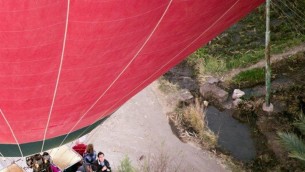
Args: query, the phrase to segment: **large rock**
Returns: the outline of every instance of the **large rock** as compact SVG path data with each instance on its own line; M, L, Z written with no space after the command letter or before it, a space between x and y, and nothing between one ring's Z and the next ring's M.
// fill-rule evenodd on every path
M200 88L200 92L203 97L207 99L207 98L211 98L215 99L220 103L221 103L225 102L228 98L228 92L225 91L217 86L213 84L210 84L206 83L208 84L203 84Z
M192 91L196 90L198 88L197 85L196 81L194 80L190 77L189 77L181 76L183 77L179 77L178 80L179 86L184 89L188 89Z
M234 89L232 96L233 99L238 99L245 95L245 92L244 92L239 89Z
M185 102L191 102L192 101L194 97L189 90L185 89L181 89L183 90L180 90L178 94L179 94L179 100Z

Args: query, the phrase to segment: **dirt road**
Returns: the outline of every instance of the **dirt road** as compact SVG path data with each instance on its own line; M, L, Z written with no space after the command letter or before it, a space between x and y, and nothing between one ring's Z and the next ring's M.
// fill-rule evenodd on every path
M166 155L172 167L170 171L178 167L180 171L205 172L218 172L227 171L210 153L201 150L192 145L181 142L177 137L173 135L169 125L165 114L166 106L160 104L160 97L158 97L154 87L156 82L144 89L125 104L115 113L105 121L102 125L90 133L87 137L86 143L93 143L97 151L103 151L106 157L110 162L115 170L119 164L121 159L123 159L125 155L128 155L134 166L139 166L139 162L142 162L154 156Z

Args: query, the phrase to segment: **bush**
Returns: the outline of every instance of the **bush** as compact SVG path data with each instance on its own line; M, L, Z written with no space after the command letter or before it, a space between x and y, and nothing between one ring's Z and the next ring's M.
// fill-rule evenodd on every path
M130 160L128 156L126 155L122 161L121 159L120 165L117 170L119 171L117 172L136 172L135 168L133 167Z
M217 143L217 138L213 132L208 128L204 119L205 117L204 109L204 105L201 105L201 104L198 99L196 99L194 104L184 107L177 112L178 118L178 123L183 126L189 132L193 134L198 138L199 138L204 145L210 148L215 146Z
M299 138L296 134L288 132L278 132L278 135L280 139L282 145L287 149L289 153L289 157L295 158L301 160L301 161L305 161L305 144L304 140L300 137ZM298 122L294 123L294 127L295 126L301 131L302 135L305 135L305 119L302 113L301 118Z

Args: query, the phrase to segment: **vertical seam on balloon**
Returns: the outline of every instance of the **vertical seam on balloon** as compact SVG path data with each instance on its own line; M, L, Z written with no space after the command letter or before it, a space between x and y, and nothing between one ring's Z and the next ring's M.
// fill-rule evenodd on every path
M47 132L51 117L53 108L54 105L57 92L59 81L62 68L63 61L64 57L65 48L66 44L67 32L68 28L69 16L70 4L70 0L67 0L67 5L66 20L64 36L62 50L60 61L60 63L55 87L52 101L48 117L47 123L44 134L42 146L41 151L42 153L44 146Z
M21 155L23 158L23 154L20 146L17 138L15 135L15 134L11 126L5 116L3 112L2 113L2 109L0 109L0 112L2 116L9 128L16 143L19 149Z
M90 107L81 117L72 128L66 136L62 143L59 145L62 145L67 137L68 137L69 133L71 133L73 130L84 117L97 103L108 91L114 84L122 75L130 65L136 58L145 46L152 36L160 24L167 12L173 0L170 0L166 8L161 17L158 21L156 25L152 31L143 44L134 56L130 61L124 68L120 73L108 87L104 92Z
M189 44L182 50L176 55L171 59L155 72L135 88L127 94L115 104L109 108L109 110L108 110L100 116L101 117L97 120L96 121L100 120L105 114L109 112L111 108L113 108L115 106L122 100L128 96L148 80L157 73L168 64L173 60L185 50L195 42L203 35L213 27L220 20L240 1L241 0L237 0L225 13L221 16L211 25L204 31L194 40Z

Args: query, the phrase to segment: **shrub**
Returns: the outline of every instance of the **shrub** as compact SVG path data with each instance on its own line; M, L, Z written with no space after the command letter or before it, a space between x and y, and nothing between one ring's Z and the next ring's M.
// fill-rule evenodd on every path
M295 158L301 160L301 161L305 161L305 144L304 140L300 137L299 138L296 134L288 132L279 132L277 133L280 139L282 145L287 149L289 153L289 157ZM305 135L305 119L302 114L300 119L298 122L294 123L294 127L295 126L301 131L302 135Z
M205 106L201 104L199 100L197 99L196 98L195 103L185 107L177 113L180 119L178 122L188 131L191 133L195 134L195 136L199 138L204 145L208 147L215 147L215 146L217 142L217 138L213 132L208 128L204 119L205 119L205 115L204 110Z
M117 170L119 171L117 172L136 172L135 168L133 167L130 160L128 156L126 155L121 161L119 166Z

